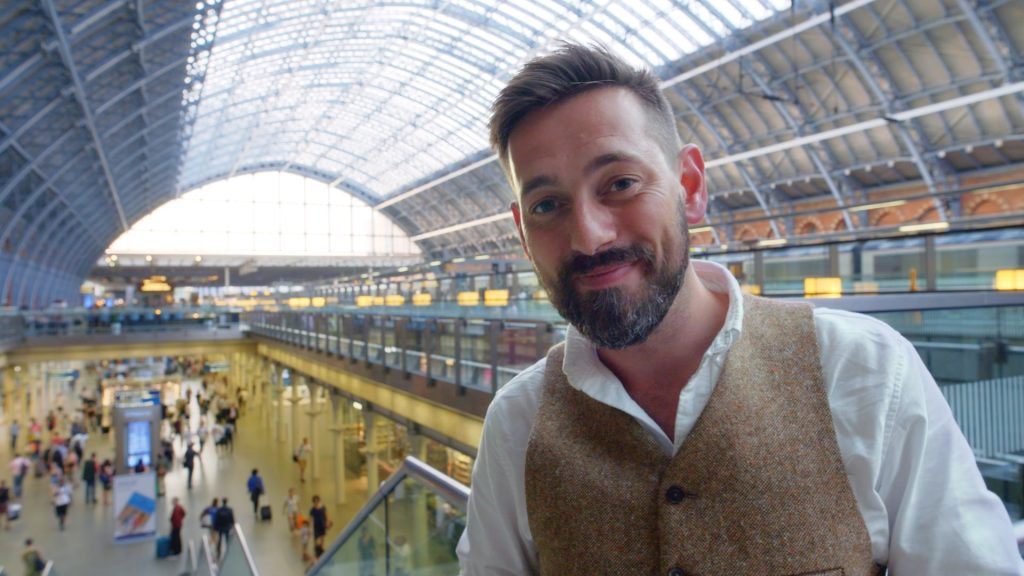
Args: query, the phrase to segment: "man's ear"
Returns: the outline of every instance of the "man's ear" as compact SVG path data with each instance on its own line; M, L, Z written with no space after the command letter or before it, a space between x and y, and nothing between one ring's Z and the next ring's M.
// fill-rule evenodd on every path
M692 225L700 223L704 218L706 211L708 198L707 191L704 160L701 152L698 146L692 143L685 145L679 153L678 158L680 174L680 181L684 194L683 200L688 224Z
M517 202L513 201L510 206L519 237L521 245L528 259L530 255L526 242L522 224L520 208Z

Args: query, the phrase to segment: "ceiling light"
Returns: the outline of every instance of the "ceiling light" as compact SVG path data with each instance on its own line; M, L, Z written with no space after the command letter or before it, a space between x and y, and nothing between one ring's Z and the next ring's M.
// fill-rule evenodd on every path
M948 230L949 226L949 222L932 222L930 223L916 224L900 226L899 229L900 232L909 232L932 231Z
M434 260L429 263L429 266L440 266L442 262L439 260Z
M110 255L109 259L112 261L116 262L118 260L118 256L116 255Z
M768 239L760 240L756 243L758 247L770 247L779 246L787 244L788 240L784 238L778 238L774 239Z
M696 234L705 232L709 232L711 229L711 225L702 226L689 229L689 234Z
M461 263L465 262L465 258L463 257L458 257L453 259L452 258L452 263Z
M150 255L146 255L145 257L145 261L147 262L151 262L153 261L153 257Z
M937 157L941 159L945 158L946 156L946 152L945 150L941 150L937 152Z
M198 263L202 261L202 256L197 255L194 259L196 263Z
M478 255L474 257L474 260L486 260L490 259L490 256L488 255Z
M851 212L857 212L883 208L900 206L906 204L907 200L895 200L891 201L887 201L850 207L847 209Z

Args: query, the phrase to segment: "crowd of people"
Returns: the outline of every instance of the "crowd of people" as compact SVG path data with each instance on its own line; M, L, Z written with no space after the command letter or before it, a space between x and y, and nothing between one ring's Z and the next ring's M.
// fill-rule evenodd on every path
M20 514L26 479L47 480L57 529L63 531L79 497L85 505L111 506L115 469L112 457L101 459L95 451L86 453L90 435L109 432L101 427L94 410L88 411L81 407L69 414L60 406L49 412L41 423L32 417L25 426L15 419L8 427L12 457L9 463L10 482L0 478L0 522L6 531ZM202 471L206 444L213 443L215 458L230 458L238 435L238 420L244 408L245 394L237 394L230 399L226 378L214 375L203 379L202 386L182 386L179 398L164 402L159 446L152 462L136 461L127 474L154 472L158 497L171 496L167 528L158 527L161 534L169 527L167 555L174 556L183 553L182 533L187 529L186 495L168 486L167 475L179 470L185 474L184 493L193 490L195 471ZM292 486L284 500L283 509L287 530L299 543L302 569L312 565L323 553L326 534L333 524L319 496L314 495L305 508ZM193 521L206 530L218 557L227 552L235 522L235 512L228 503L233 491L227 491L227 496L216 497ZM257 469L253 469L245 486L257 522L271 519L270 506L260 506L268 489ZM22 557L26 574L40 574L45 563L39 547L32 539L27 539ZM312 450L307 438L294 450L299 482L305 482L305 469Z

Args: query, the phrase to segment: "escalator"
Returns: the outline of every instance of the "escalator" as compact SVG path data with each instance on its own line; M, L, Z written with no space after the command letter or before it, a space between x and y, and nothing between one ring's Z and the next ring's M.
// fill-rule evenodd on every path
M458 564L455 549L464 528L469 488L412 457L407 457L399 469L385 481L313 567L307 572L307 576L389 576L410 575L425 576L458 574Z

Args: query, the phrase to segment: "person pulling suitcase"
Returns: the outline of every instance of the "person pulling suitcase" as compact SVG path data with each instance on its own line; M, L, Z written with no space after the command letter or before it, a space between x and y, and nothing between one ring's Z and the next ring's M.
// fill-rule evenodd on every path
M254 514L258 516L259 512L259 501L264 492L265 492L263 480L258 474L258 469L254 468L247 482L247 486L253 506Z

